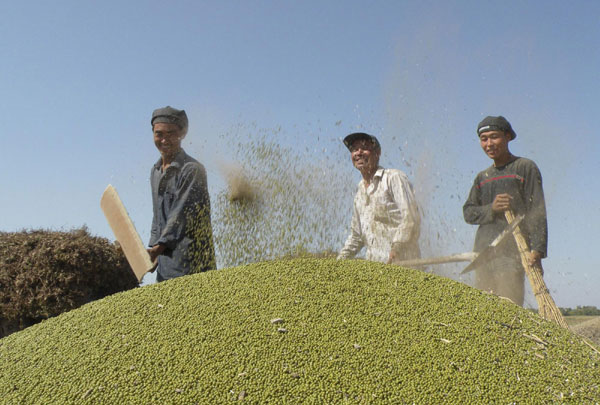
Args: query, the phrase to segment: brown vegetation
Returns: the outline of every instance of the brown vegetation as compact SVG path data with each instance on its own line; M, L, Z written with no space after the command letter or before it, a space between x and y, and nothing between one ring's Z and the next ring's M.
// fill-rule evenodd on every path
M62 232L42 230L27 231L10 233L0 232L0 338L46 319L108 295L136 287L138 282L121 250L104 238L90 236L86 228Z

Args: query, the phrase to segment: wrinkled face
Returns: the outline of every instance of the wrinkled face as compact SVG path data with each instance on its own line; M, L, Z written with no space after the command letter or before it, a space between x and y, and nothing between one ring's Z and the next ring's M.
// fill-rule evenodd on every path
M483 150L487 156L494 160L500 159L504 158L510 154L508 147L508 143L510 140L510 134L502 131L487 131L489 132L484 132L479 135L480 140L480 144Z
M358 139L352 143L350 149L352 162L355 168L362 172L365 171L375 171L378 165L380 154L380 149L375 146L370 140L364 139Z
M182 130L178 125L171 123L155 123L153 127L154 142L156 147L160 152L162 156L174 156L181 148L181 142L185 135Z

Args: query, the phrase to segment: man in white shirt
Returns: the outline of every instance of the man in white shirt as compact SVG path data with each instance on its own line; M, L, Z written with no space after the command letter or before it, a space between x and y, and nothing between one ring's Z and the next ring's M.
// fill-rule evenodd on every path
M345 137L344 144L350 150L352 163L361 174L363 178L359 183L354 203L350 234L339 254L338 259L352 258L365 246L367 260L391 263L409 259L420 258L418 240L420 232L420 214L412 187L405 173L396 169L386 169L378 165L382 147L376 137L365 133L352 133Z

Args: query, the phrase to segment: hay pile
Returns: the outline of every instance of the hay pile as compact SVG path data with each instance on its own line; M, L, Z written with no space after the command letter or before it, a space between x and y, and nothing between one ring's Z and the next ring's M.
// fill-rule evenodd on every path
M67 232L60 232L40 230L8 233L0 232L0 337L4 336L45 319L76 308L86 303L120 291L128 290L139 285L121 250L106 239L92 236L83 228Z
M0 397L7 403L82 404L91 403L161 404L166 403L223 403L235 400L256 403L535 403L592 403L600 401L600 356L574 334L504 300L453 281L421 272L360 260L296 259L260 263L188 276L107 297L0 340Z

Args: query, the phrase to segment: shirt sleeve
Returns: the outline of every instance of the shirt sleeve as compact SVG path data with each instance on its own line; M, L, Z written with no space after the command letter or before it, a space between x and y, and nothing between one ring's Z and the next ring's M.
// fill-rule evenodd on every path
M525 177L526 181L524 186L525 202L527 209L527 213L525 221L530 241L530 249L542 253L542 257L547 257L547 242L548 236L546 208L543 190L541 173L535 163L532 162Z
M418 205L413 190L412 186L406 176L402 174L388 176L388 187L392 194L395 203L400 213L400 222L392 240L392 244L402 244L417 240L420 233L420 215Z
M362 237L360 223L360 219L355 201L353 205L354 208L352 217L350 234L347 239L343 247L338 255L337 259L346 259L354 257L360 250L364 244Z
M494 222L494 215L492 209L492 204L482 204L481 197L481 192L479 186L479 176L477 176L471 189L468 198L463 207L463 214L465 221L469 224L488 224Z
M170 249L174 249L178 241L182 239L185 235L186 227L190 215L195 215L201 208L209 205L206 177L206 173L199 166L191 164L186 164L182 169L181 176L178 183L174 198L174 202L167 219L166 225L163 230L157 242L159 244L164 244Z

